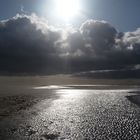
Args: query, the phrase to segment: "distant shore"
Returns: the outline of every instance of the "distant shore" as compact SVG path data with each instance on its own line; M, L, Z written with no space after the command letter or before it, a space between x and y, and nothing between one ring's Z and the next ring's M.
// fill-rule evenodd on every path
M140 84L140 79L90 79L86 78L74 77L71 75L53 75L49 76L0 76L0 85L5 86L15 86L13 85L20 86L38 86L55 85L112 85L129 86L139 86Z

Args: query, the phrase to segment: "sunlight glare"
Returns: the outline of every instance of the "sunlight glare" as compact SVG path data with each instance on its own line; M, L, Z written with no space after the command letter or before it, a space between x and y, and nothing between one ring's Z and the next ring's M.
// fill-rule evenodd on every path
M80 9L80 5L79 0L55 0L55 8L57 16L58 17L62 19L68 21L66 20L70 20L76 16L77 16Z

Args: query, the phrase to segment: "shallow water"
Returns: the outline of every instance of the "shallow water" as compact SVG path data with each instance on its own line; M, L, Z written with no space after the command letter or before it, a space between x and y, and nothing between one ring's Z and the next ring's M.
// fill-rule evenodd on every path
M33 98L29 99L27 94L25 99L32 103L31 106L18 110L0 119L0 139L13 140L24 140L28 139L39 140L54 139L87 140L91 140L95 139L100 140L116 139L131 140L133 139L138 140L140 139L140 112L139 101L135 102L135 98L139 98L139 89L131 89L101 90L89 89L64 88L55 88L53 89L48 89L42 88L34 89L38 94ZM26 103L21 105L26 106ZM19 106L19 103L15 107ZM17 103L18 99L15 102ZM131 98L133 99L131 102ZM32 94L29 95L32 96Z

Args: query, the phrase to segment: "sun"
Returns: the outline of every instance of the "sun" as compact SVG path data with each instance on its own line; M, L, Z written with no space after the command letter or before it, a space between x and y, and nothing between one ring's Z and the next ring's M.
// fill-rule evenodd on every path
M55 12L57 17L62 19L66 21L68 21L72 19L77 16L80 10L80 4L79 0L54 0Z

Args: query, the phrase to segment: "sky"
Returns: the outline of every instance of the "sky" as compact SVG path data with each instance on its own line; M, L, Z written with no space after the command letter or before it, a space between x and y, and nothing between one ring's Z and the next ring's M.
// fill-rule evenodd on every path
M65 0L0 0L0 74L20 74L39 75L62 74L70 74L92 77L88 75L91 75L96 78L106 76L114 77L114 75L120 75L117 78L125 75L125 78L129 77L134 78L140 77L140 22L139 18L140 8L140 0L72 0L66 3Z
M130 31L134 30L139 27L140 23L139 17L140 9L140 1L138 0L80 0L80 3L82 11L84 12L87 19L92 18L98 20L104 20L109 22L116 28L121 31ZM49 17L50 20L52 20L52 17L50 17L51 13L53 13L53 6L51 0L0 0L0 19L5 19L10 18L14 16L18 13L21 13L22 9L21 11L22 7L26 12L31 13L35 13L40 16Z

